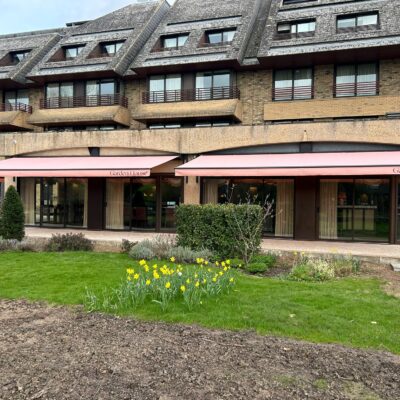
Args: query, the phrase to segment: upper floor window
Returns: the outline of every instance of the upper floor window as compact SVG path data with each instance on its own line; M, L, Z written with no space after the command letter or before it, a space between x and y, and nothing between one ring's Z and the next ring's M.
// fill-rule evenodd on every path
M274 77L273 100L277 101L292 100L311 99L313 96L313 72L312 68L304 68L300 69L292 69L278 70L274 72Z
M283 3L281 4L286 5L298 3L303 3L308 2L315 1L317 0L283 0Z
M24 60L28 55L30 52L30 50L26 50L24 51L18 51L12 52L10 53L11 63L13 64L17 64Z
M84 47L84 46L69 46L63 48L64 52L65 59L68 60L76 58L82 51Z
M366 96L376 95L379 94L378 67L376 63L368 63L364 64L341 65L336 67L335 82L335 97Z
M161 45L162 49L177 49L185 45L186 42L189 36L189 34L181 34L177 35L165 36L161 38Z
M213 71L209 72L202 72L196 74L196 99L199 100L219 99L224 98L232 98L233 96L232 92L231 75L230 71Z
M220 30L210 31L206 32L205 37L206 44L212 45L230 43L233 41L236 31L236 29L223 29L225 30Z
M15 90L5 91L3 95L4 99L4 108L6 111L17 110L29 111L29 91L25 89Z
M337 31L340 32L364 30L372 29L376 29L379 24L379 16L378 12L373 12L375 13L371 13L352 15L337 16Z
M118 41L116 42L112 42L100 43L100 49L101 55L106 57L109 56L114 56L121 48L124 43L124 41Z
M307 20L288 22L282 22L277 25L277 38L297 37L312 36L315 34L316 23L315 19L313 20Z
M156 103L159 102L172 102L181 101L182 97L181 89L182 87L182 76L179 74L170 74L166 75L159 75L151 76L149 80L149 90L148 97L146 102Z

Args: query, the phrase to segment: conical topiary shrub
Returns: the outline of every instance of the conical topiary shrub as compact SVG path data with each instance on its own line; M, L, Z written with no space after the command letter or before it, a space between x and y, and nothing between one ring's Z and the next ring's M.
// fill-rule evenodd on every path
M10 186L7 191L3 202L1 207L0 216L0 236L4 239L14 239L20 241L24 238L25 234L24 225L24 211L22 202L19 195L16 190L14 186Z

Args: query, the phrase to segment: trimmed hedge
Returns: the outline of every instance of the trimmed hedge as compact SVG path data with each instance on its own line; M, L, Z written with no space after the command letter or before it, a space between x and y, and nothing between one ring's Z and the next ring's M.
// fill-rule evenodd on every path
M5 195L4 200L2 204L0 215L0 235L3 239L8 240L14 240L21 241L25 236L24 220L25 220L23 205L19 195L17 191L14 186L10 186L7 191Z
M262 207L258 205L236 205L232 204L216 205L209 204L205 205L182 205L177 208L177 241L179 246L188 247L194 250L198 250L206 248L210 250L220 258L231 258L238 257L242 258L244 253L244 246L250 242L258 249L261 245L264 211Z

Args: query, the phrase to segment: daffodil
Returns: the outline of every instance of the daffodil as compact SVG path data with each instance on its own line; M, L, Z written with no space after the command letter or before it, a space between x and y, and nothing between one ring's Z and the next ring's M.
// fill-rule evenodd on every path
M153 274L154 279L159 279L160 277L160 276L157 271L154 271Z
M189 278L186 280L187 285L188 284L192 283L191 282Z
M135 274L134 277L135 280L138 280L140 276L139 274Z
M234 282L234 278L230 278L229 282L230 280L230 283L232 283Z
M212 280L214 283L217 281L217 278L214 277Z
M130 268L126 270L128 271L127 272L129 275L133 275L135 271L133 270L135 269Z
M180 288L180 289L183 294L186 290L186 288L183 284Z
M199 288L200 284L198 280L195 284L195 287L198 288Z
M146 281L146 286L147 286L151 285L151 281L152 280L148 279Z
M217 261L216 260L215 264L218 268L219 265L219 262Z
M203 284L206 284L207 283L207 279L204 279L203 282Z
M139 265L142 266L146 265L147 261L146 263L146 260L143 259L139 261Z
M171 257L170 260L172 263L175 263L176 259L175 257Z
M171 283L169 282L168 281L165 285L166 289L170 289L171 287Z
M231 261L230 260L226 260L226 264L229 265L231 264Z

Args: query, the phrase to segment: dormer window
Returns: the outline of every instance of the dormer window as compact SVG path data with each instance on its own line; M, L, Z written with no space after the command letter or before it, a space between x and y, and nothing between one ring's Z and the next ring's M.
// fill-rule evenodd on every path
M278 23L277 28L277 38L279 39L286 38L314 36L315 32L316 24L315 18L311 20L303 20L299 21L287 22Z
M107 57L111 57L115 55L121 48L124 43L124 41L118 41L116 42L112 42L100 43L100 51L102 56Z
M73 47L68 46L63 48L64 52L65 59L68 60L74 59L80 54L84 47L85 46L71 46Z
M185 45L186 42L189 36L189 34L178 34L180 35L166 36L162 37L161 40L161 45L163 49L177 49Z
M337 17L337 32L360 31L373 29L377 29L379 26L379 15L377 11L372 13L340 16Z
M205 44L208 45L227 44L232 42L234 38L236 31L236 29L227 29L223 30L219 30L211 31L206 32L205 37Z
M19 51L11 52L10 55L11 60L12 64L17 64L24 60L28 55L30 52L30 50L25 50L23 51Z

